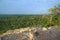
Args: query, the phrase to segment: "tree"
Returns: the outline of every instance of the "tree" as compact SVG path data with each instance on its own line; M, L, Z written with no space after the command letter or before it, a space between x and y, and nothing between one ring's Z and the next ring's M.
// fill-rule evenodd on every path
M59 25L60 23L59 19L60 21L60 16L59 18L60 14L60 5L57 6L53 6L55 7L49 9L50 14L51 12L50 19L50 25L54 25L52 24L56 25L54 24L54 20L58 20L56 22L57 25ZM54 19L54 18L55 18L56 19Z

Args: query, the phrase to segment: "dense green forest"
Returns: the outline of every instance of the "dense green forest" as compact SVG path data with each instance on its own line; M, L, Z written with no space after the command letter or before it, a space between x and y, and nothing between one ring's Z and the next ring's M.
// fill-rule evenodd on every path
M0 34L6 32L7 30L11 30L21 28L30 27L34 27L39 26L48 28L49 27L56 26L60 26L60 5L58 6L54 6L54 7L49 9L48 12L48 14L38 15L8 15L10 16L3 15L5 16L1 15L0 16Z

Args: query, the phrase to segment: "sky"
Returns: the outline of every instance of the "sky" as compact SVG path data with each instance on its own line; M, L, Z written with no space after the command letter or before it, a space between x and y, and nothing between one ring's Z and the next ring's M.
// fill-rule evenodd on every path
M47 13L49 8L50 8L59 4L60 4L60 0L0 0L0 14L40 14Z

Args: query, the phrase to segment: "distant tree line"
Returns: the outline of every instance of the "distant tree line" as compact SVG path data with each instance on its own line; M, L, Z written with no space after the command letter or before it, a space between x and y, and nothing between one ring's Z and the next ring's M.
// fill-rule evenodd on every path
M60 26L60 5L56 6L52 8L51 8L48 10L49 14L39 15L24 15L18 16L20 15L14 16L6 16L0 17L0 34L6 32L7 30L11 30L21 28L29 27L36 26L40 26L48 28L48 27L55 26Z

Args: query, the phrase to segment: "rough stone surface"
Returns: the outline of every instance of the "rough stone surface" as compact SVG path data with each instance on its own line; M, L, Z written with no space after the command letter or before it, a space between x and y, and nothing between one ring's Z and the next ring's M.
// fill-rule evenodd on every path
M9 34L7 33L6 35L6 32L3 36L2 35L0 40L60 40L60 27L56 28L53 27L49 29L45 30L42 30L46 28L39 27L33 27L35 28L30 28L25 31L19 32L17 34L16 30L13 31L16 31ZM19 30L21 31L20 28ZM26 29L26 28L25 27L25 29ZM15 32L16 32L16 33L15 34Z
M1 40L1 37L0 39Z
M34 40L60 40L60 28L54 28L44 31L40 32L42 31L37 30L38 33L37 36L35 32L34 36Z

